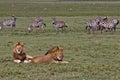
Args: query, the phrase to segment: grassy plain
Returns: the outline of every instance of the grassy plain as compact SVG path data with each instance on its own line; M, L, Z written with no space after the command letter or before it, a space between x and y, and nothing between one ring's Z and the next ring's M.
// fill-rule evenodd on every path
M42 2L41 0L28 0L30 1L24 0L10 0L0 0L0 20L2 20L10 17L11 14L15 13L18 17L15 30L16 31L12 32L9 29L0 31L0 55L1 53L0 60L0 80L120 80L120 35L119 37L120 31L120 27L118 24L117 31L113 33L107 33L105 32L101 35L99 31L96 35L91 34L87 34L85 31L85 23L87 20L96 18L98 16L104 17L106 15L112 18L114 17L120 19L120 2L93 2L95 3L89 2L66 2L46 1ZM25 45L25 50L27 54L34 56L36 55L45 53L47 50L56 45L59 45L63 47L65 56L63 60L69 61L69 64L32 64L34 63L26 64L22 63L20 64L16 64L12 62L12 52L13 44L19 41L20 41L24 43ZM35 16L42 16L44 19L47 25L47 27L45 27L45 32L41 33L42 32L37 32L28 33L27 31L27 27L29 23L33 20ZM55 17L60 20L64 20L67 24L69 26L66 33L62 33L56 34L55 30L52 24L51 23L51 17ZM12 10L11 7L12 3L14 8Z

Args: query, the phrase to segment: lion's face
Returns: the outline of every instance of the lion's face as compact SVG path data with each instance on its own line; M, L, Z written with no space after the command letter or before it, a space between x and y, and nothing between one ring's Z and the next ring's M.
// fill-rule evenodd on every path
M56 54L57 60L61 61L63 58L63 50L59 50L61 51L57 51Z
M24 45L22 43L18 42L19 43L15 44L14 49L14 51L18 54L22 53L24 50Z
M53 56L56 60L61 61L62 61L63 57L64 57L63 53L63 49L59 47L58 46L53 54Z

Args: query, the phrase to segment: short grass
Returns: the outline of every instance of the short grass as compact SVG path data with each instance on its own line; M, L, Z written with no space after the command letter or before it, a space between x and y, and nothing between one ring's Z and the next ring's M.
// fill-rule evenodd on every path
M43 15L42 16L44 20L47 25L47 27L45 27L45 31L43 33L39 32L35 32L28 33L27 28L28 24L33 20L35 16L40 16L41 11L36 12L30 11L28 9L28 13L26 13L26 11L21 10L21 12L17 11L17 8L19 11L19 7L17 6L16 11L15 11L18 16L18 17L15 30L13 32L9 29L3 30L0 31L0 55L1 53L0 60L0 80L119 80L120 78L120 35L119 37L120 31L120 25L118 25L117 30L116 32L104 32L101 35L99 31L96 35L86 33L85 28L86 21L96 18L99 14L95 13L94 12L94 16L91 11L89 12L93 15L86 15L84 16L80 14L81 15L74 16L78 14L77 9L73 14L72 11L69 13L73 15L71 17L66 10L65 15L62 16L61 11L57 11L57 8L52 7L51 10L53 11L49 11ZM12 51L14 43L18 42L19 41L20 41L24 43L26 53L33 56L40 54L44 54L47 50L54 46L59 45L64 49L64 60L69 61L69 63L67 64L32 64L34 63L26 64L22 63L18 64L13 63L12 60ZM51 23L52 17L56 17L59 20L63 20L67 23L68 27L66 33L60 33L56 34L56 32L52 24ZM9 9L7 9L8 5L12 3L7 0L6 0L8 4L6 8L2 6L7 5L1 0L0 2L1 6L0 9L4 8L6 9L2 11L4 12L0 12L1 15L0 20L2 20L11 17L6 17L11 15L12 11ZM20 2L17 0L16 5L21 5L23 6L20 9L27 5L36 6L36 7L41 4L44 6L45 5L49 3L44 1L43 5L41 2L37 3L34 2L39 0L32 1L24 3ZM71 8L75 4L79 6L78 4L92 4L91 2L77 3L65 3L67 2L57 3L51 2L52 5L57 4L56 6L62 4L62 7L69 7L65 5L71 5ZM110 6L119 6L118 3L113 2L111 3L107 3L106 4ZM111 16L108 17L112 18L120 18L120 16L115 15L119 13L114 12L115 14ZM110 15L110 13L106 11L108 14L104 13L104 11L101 11L102 16L100 17L104 17L104 15ZM60 13L60 16L54 14L54 10L58 12L55 13ZM97 5L98 4L104 5L105 3L99 3L97 1ZM82 12L86 11L86 13L87 13L89 9L85 10ZM80 5L82 10L83 6L85 5ZM108 6L108 10L112 9ZM95 11L97 12L97 8ZM51 12L51 14L48 13ZM55 15L50 15L53 14Z
M92 2L88 1L90 2L79 1L75 2L73 1L71 2L51 0L46 1L40 0L9 0L11 1L7 0L1 0L0 3L0 12L1 10L0 15L3 16L10 16L12 14L16 14L18 16L23 16L21 17L26 16L24 17L29 16L29 17L34 16L40 16L38 15L43 16L92 16L90 15L95 16L93 15L99 16L97 15L102 16L112 16L117 15L115 16L120 16L120 4L119 6L120 2L120 1L114 1L116 2L112 1L108 2L109 1L102 1L96 2L98 1Z
M19 17L17 21L17 25L15 30L16 31L12 32L8 29L6 31L4 30L3 29L0 33L0 55L1 53L0 60L0 64L1 62L0 69L0 79L3 80L22 80L27 80L25 79L32 80L119 80L120 78L120 53L119 55L120 49L119 50L120 45L119 34L120 34L119 25L116 32L112 33L106 33L100 34L100 32L99 32L95 35L86 33L84 28L85 24L84 21L89 18L93 18L94 17L89 17L83 16L81 17L57 17L57 19L62 20L64 20L69 26L66 33L62 33L56 34L56 32L53 26L50 21L52 17L46 17L44 18L47 24L47 27L45 28L45 32L41 33L42 32L34 32L28 33L27 30L27 25L33 17ZM24 43L25 45L25 49L26 53L33 56L44 53L49 49L54 46L59 45L63 47L65 56L64 59L65 60L69 61L69 64L38 64L38 65L30 63L31 64L26 64L22 63L20 64L16 64L12 62L12 52L13 44L19 41L20 41Z

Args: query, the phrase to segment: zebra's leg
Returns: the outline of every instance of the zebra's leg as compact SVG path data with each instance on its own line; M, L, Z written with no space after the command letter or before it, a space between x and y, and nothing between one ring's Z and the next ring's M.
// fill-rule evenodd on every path
M15 30L15 26L12 26L11 31L14 31Z
M67 32L66 27L64 27L64 31Z
M105 27L101 26L100 27L101 35L102 33L102 32L104 28Z
M93 28L92 31L93 35L94 34L96 33L96 29Z
M113 27L115 33L116 30L116 26Z
M59 33L59 28L56 28L56 34Z
M43 32L44 31L43 26L44 28L43 24L40 28L40 31Z
M86 31L87 29L88 34L91 34L90 29L91 31L91 27L90 26L86 26Z
M65 27L60 28L62 29L62 34L65 30Z
M11 31L14 31L15 25L15 23L10 25L11 27Z

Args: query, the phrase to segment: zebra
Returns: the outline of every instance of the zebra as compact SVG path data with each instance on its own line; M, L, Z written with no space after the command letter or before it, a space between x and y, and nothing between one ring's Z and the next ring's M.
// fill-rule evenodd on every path
M40 20L37 18L35 18L33 22L28 26L28 31L31 32L32 30L36 28L40 28L41 32L43 32L43 28L47 26L46 25L43 21L43 20L44 19Z
M34 20L35 22L39 22L43 21L43 18L41 17L36 17Z
M86 28L86 29L90 35L91 31L91 29L93 34L98 30L100 29L99 22L100 24L101 18L102 17L98 17L94 20L91 20L87 21L86 25L87 23Z
M101 27L101 31L104 29L106 29L106 31L114 31L112 30L116 31L116 27L119 23L119 20L115 18L114 19L110 19L107 17L106 17L101 21L100 22L99 26Z
M17 17L14 15L12 15L12 19L8 19L4 20L1 22L0 23L0 29L5 28L3 27L8 27L8 26L12 28L13 31L13 27L14 29L16 25L16 21Z
M52 18L52 23L55 27L55 28L58 33L60 28L62 30L63 31L61 32L66 31L66 27L68 27L65 23L64 21L59 21L55 18Z

